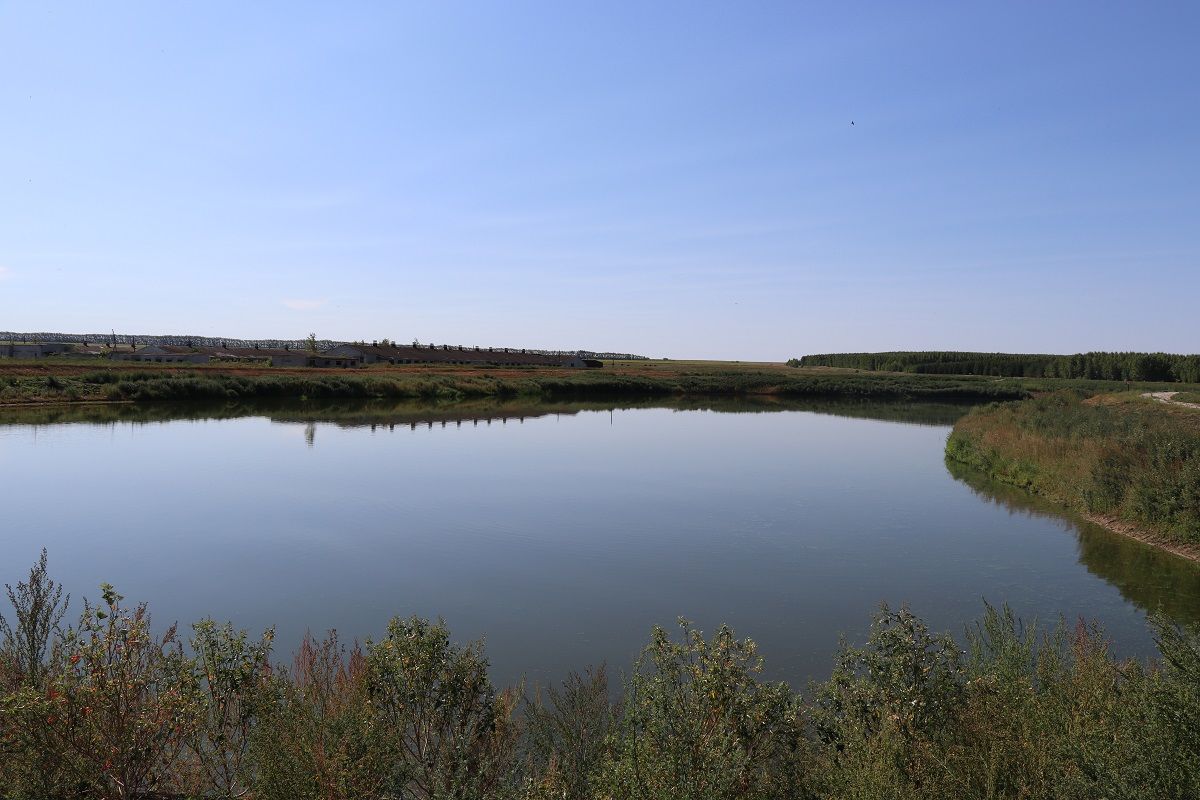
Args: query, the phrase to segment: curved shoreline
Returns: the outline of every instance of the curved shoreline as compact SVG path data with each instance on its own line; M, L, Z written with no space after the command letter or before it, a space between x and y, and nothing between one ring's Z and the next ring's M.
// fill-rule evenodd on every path
M1067 391L1012 404L999 404L976 409L957 421L946 443L946 458L981 471L991 479L1039 497L1109 531L1200 564L1200 532L1195 509L1186 502L1199 487L1189 461L1200 453L1200 421L1189 409L1176 413L1167 411L1174 393L1097 395L1085 399Z
M1102 528L1109 532L1125 537L1200 565L1200 544L1191 544L1179 542L1166 535L1113 516L1082 511L1052 496L1035 491L1026 485L1004 480L1003 476L984 472L977 465L956 458L947 451L946 456L948 461L972 471L985 478L1053 506L1059 511Z
M978 465L959 459L947 451L945 455L947 461L971 471L986 479L997 483L1053 506L1059 511L1102 528L1109 532L1125 537L1200 565L1200 543L1192 544L1177 541L1165 534L1153 531L1129 521L1113 516L1083 511L1055 497L1034 490L1027 485L1005 480L1003 476L981 470Z
M1188 544L1177 542L1166 536L1146 529L1129 522L1111 516L1081 512L1076 512L1084 519L1109 531L1135 540L1193 562L1200 563L1200 545Z

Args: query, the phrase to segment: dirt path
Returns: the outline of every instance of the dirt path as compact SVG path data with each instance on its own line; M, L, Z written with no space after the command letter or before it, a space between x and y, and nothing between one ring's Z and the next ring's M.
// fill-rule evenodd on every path
M1200 403L1193 403L1178 401L1172 399L1180 392L1174 391L1160 391L1158 392L1151 392L1143 393L1142 397L1152 398L1156 401L1172 405L1195 409L1200 409Z

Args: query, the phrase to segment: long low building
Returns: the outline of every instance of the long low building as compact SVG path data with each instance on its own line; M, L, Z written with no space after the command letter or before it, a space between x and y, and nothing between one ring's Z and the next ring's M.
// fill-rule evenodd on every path
M305 351L293 350L273 350L269 356L270 364L277 367L351 368L362 366L362 360L356 356L342 355L335 355L328 352L312 354Z
M313 354L302 350L292 350L281 348L190 347L185 345L151 345L129 352L115 353L112 357L117 360L159 363L180 363L205 364L215 362L268 363L275 366L316 367L329 368L350 368L360 366L362 360L351 355L320 353Z
M113 353L112 358L116 360L143 362L166 363L184 363L201 364L210 362L218 350L214 348L197 348L182 346L160 345L151 345L130 351Z
M24 343L11 343L0 344L0 357L20 359L37 359L69 353L74 349L74 345L68 343L54 342Z
M303 349L250 347L251 348L222 348L219 353L214 354L214 360L250 362L260 361L275 366L288 367L351 368L361 366L361 359L351 356L333 354L326 352L313 353Z
M440 345L405 346L370 344L343 344L330 349L324 354L358 357L363 364L451 364L505 366L550 366L572 368L596 368L602 366L600 361L583 358L579 355L551 355L510 348L489 348Z

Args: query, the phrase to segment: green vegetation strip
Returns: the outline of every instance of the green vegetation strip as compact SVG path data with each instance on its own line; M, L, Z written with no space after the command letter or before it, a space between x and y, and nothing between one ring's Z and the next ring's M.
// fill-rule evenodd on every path
M491 377L486 370L443 375L362 372L264 375L243 375L202 370L163 369L142 371L104 370L83 373L28 377L0 376L0 404L104 401L204 401L245 398L416 398L449 400L484 397L510 397L571 398L770 395L789 397L839 397L934 400L990 400L1027 397L1025 388L977 379L881 375L804 375L782 370L702 370L661 375L637 375L600 371L566 375L532 369L519 377Z
M755 645L722 626L709 637L682 621L677 637L658 627L617 692L601 666L549 687L499 690L491 684L483 644L455 644L444 624L395 617L381 639L349 648L335 636L307 638L287 664L275 663L271 632L258 638L207 619L194 625L186 643L172 629L157 635L145 606L132 607L108 584L69 630L60 628L66 609L61 590L47 577L44 558L10 593L13 613L0 626L0 798L279 798L401 798L792 800L812 798L1195 798L1200 789L1200 631L1153 618L1162 665L1117 661L1096 627L1058 627L1042 632L991 606L960 643L931 631L909 611L881 610L863 647L842 646L829 679L800 696L785 684L760 681L762 662Z
M874 353L847 353L808 355L788 361L791 366L848 368L875 371L908 372L916 373L1125 381L1146 381L1200 383L1200 355L1132 352L1094 352L1071 355L1019 354L943 351L897 351Z
M1081 512L1114 518L1188 546L1200 543L1200 413L1136 398L1099 397L1084 401L1078 393L1063 392L1014 404L995 404L975 410L958 421L946 445L946 457L979 470L997 480L1029 490Z

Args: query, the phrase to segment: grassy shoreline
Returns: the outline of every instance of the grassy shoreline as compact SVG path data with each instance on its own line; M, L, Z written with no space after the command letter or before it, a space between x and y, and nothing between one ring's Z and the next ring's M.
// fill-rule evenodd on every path
M623 398L755 396L918 400L987 401L1026 398L1029 390L1018 384L966 377L867 374L840 370L796 370L777 365L746 365L687 362L657 362L651 365L612 363L602 370L584 371L549 368L371 368L360 370L303 370L229 366L128 368L70 363L0 365L0 405L107 401L209 401L221 399L400 399L457 400L481 398L602 399Z
M946 444L946 458L973 468L995 480L1036 493L1107 528L1190 559L1200 561L1200 411L1154 403L1133 393L1085 398L1078 393L1062 392L1019 403L991 405L976 409L958 421Z
M1156 546L1071 512L1061 504L1013 485L997 481L976 469L947 458L946 467L953 478L968 487L980 500L1001 507L1010 513L1055 520L1072 519L1079 561L1092 573L1116 588L1125 599L1146 612L1160 611L1177 620L1200 622L1200 564L1160 546ZM1165 586L1192 587L1197 591L1158 591Z
M554 401L707 397L849 398L879 400L985 402L1021 399L1070 387L1086 392L1198 390L1194 385L1147 382L1136 383L1056 378L1007 378L897 373L824 367L796 368L784 364L698 361L657 361L607 362L603 370L575 370L541 367L492 367L441 365L373 366L357 370L277 368L246 364L164 365L61 360L31 362L0 360L0 406L91 402L204 401L231 399L371 399L459 401L487 398L522 398Z

